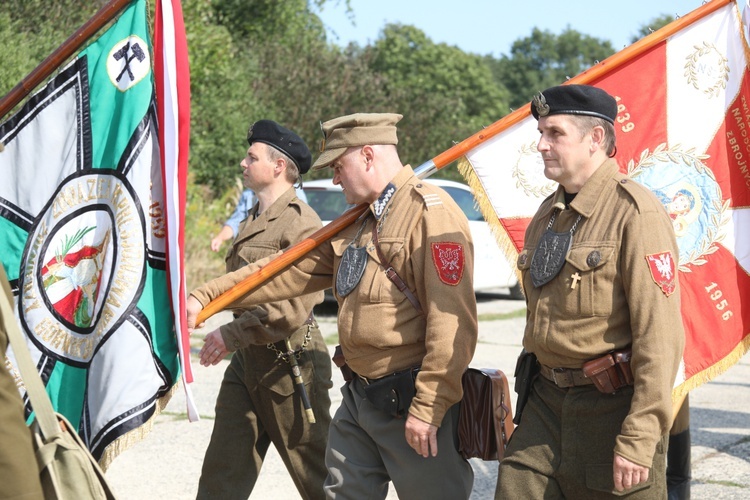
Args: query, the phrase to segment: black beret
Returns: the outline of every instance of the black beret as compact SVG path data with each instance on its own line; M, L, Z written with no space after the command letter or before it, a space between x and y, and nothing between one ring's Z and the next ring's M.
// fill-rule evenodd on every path
M617 114L617 104L615 99L605 91L596 87L585 85L562 85L546 89L535 96L531 104L531 113L537 121L541 116L560 114L586 115L601 118L613 124Z
M250 146L255 142L262 142L280 151L288 156L295 164L298 167L300 174L305 174L310 168L312 161L311 153L305 142L296 134L275 122L271 120L259 120L251 125L248 132L247 139Z

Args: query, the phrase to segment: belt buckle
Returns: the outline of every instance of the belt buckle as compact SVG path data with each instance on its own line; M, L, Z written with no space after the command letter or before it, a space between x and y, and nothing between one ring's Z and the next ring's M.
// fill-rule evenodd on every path
M552 374L553 382L559 387L564 388L573 386L574 384L572 373L571 371L564 368L552 368Z

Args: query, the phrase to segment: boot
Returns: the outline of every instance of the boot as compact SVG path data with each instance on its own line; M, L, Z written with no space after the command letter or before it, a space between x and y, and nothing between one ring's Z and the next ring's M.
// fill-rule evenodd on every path
M668 500L690 500L691 468L691 448L690 431L688 427L685 431L669 436L669 441L667 457L667 467L666 471L668 494Z

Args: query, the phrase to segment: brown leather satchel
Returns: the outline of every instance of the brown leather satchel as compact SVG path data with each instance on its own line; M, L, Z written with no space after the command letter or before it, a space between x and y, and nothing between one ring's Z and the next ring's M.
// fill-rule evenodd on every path
M511 397L507 378L501 370L484 368L480 369L468 368L462 378L462 382L464 394L461 402L458 426L459 452L465 459L478 458L485 460L502 460L505 448L514 429L512 417Z

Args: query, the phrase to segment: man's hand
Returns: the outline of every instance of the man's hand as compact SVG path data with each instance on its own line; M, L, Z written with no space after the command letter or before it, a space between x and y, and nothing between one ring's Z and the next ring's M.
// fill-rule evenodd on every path
M203 307L202 305L194 296L190 295L187 300L186 306L187 318L187 325L190 332L196 328L201 328L203 324L195 326L195 322L197 319L198 314L202 311Z
M209 366L217 364L228 355L229 351L227 350L219 329L217 329L207 334L204 340L204 344L200 352L200 364L203 366Z
M425 422L409 414L406 420L405 427L405 437L408 444L419 454L426 458L431 454L433 457L438 455L437 434L438 427L434 425Z
M614 455L613 476L615 489L620 492L647 481L649 476L649 469L634 463L617 454Z

